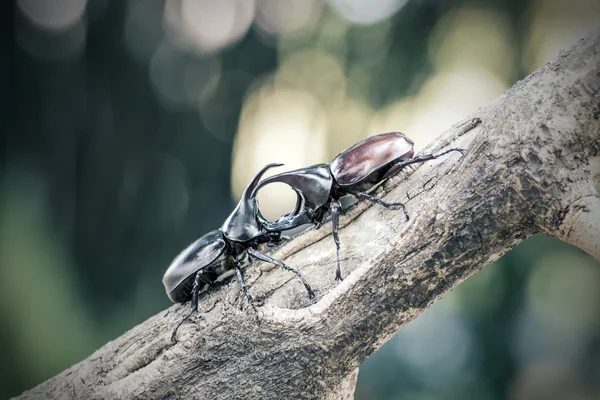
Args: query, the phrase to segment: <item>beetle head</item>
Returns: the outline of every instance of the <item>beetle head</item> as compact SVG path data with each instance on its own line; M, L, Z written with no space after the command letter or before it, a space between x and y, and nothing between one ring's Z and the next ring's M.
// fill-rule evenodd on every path
M267 165L259 171L253 179L248 185L244 191L239 202L234 210L229 216L221 228L224 236L228 239L235 242L247 242L256 239L266 235L261 230L261 224L259 218L260 213L257 200L255 194L255 189L263 174L269 169L273 167L282 166L283 164L272 163ZM264 242L269 241L266 236Z
M333 179L327 164L319 164L310 167L299 169L278 174L265 179L257 185L254 190L253 197L262 188L267 185L273 183L284 183L291 187L296 193L297 197L296 205L293 211L284 215L274 222L270 222L262 219L262 224L266 231L273 232L279 232L295 228L305 224L314 223L316 216L322 214L317 211L327 205L330 198L333 183Z

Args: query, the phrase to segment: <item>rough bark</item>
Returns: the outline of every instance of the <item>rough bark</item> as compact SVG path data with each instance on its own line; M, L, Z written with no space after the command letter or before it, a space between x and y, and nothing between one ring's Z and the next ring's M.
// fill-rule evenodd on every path
M98 350L88 358L24 394L19 398L79 398L145 399L156 398L257 399L284 398L351 398L357 367L397 331L460 282L531 235L542 232L578 246L600 261L600 199L594 185L600 182L600 29L571 48L437 139L424 152L437 152L449 147L468 148L466 155L453 154L402 172L377 191L388 201L405 201L412 217L407 223L403 214L363 202L352 208L341 218L342 268L346 279L340 283L334 282L335 252L329 224L301 235L273 252L274 256L300 269L316 291L317 299L309 300L300 282L288 273L254 264L246 270L251 291L261 305L262 323L257 327L236 280L207 292L200 303L200 312L179 330L177 345L170 342L171 330L187 311L187 306L176 305L153 317Z

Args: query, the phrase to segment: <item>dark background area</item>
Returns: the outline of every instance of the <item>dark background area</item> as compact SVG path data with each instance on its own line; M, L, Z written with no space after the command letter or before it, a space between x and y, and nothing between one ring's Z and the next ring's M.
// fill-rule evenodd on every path
M222 224L249 178L267 162L281 161L292 167L325 161L365 136L400 129L416 141L418 150L451 125L494 98L586 33L600 20L600 8L594 1L420 1L386 0L363 10L358 1L273 1L173 2L145 1L70 0L56 3L27 0L1 3L3 27L0 72L4 82L0 106L3 125L0 164L0 399L16 395L85 358L100 346L170 305L160 279L173 257L196 238ZM571 246L540 236L529 240L457 288L402 331L361 366L356 399L513 399L592 399L600 397L600 272L594 260ZM261 205L285 212L285 205L260 201Z

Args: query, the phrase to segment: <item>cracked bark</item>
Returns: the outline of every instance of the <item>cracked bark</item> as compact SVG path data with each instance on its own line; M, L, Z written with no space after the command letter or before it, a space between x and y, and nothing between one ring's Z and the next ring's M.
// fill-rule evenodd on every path
M257 263L247 269L247 277L262 314L262 324L257 326L235 280L206 293L201 300L199 313L179 330L177 345L170 342L171 330L187 311L187 305L177 305L161 312L98 350L90 357L20 396L24 399L154 398L259 399L278 398L352 398L358 365L400 329L464 279L496 259L529 236L540 232L576 245L600 261L600 199L594 185L600 183L600 29L572 47L437 139L423 152L437 152L452 146L469 149L465 156L455 154L403 171L377 191L388 201L404 201L413 217L406 223L403 213L360 202L341 217L342 268L346 279L339 284L334 281L335 253L330 224L303 234L273 252L273 256L300 269L316 291L317 298L310 302L300 282L284 272ZM483 122L472 124L476 117Z

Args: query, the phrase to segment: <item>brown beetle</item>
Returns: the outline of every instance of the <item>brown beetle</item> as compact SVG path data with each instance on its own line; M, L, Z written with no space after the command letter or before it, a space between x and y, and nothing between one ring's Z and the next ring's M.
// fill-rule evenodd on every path
M400 132L389 132L370 137L356 144L337 155L330 164L319 164L275 175L260 182L254 190L253 197L263 187L271 183L280 182L287 184L297 193L297 202L294 210L273 222L263 221L263 228L267 231L280 232L311 223L320 226L328 210L330 210L333 227L333 235L336 246L337 256L336 280L342 280L340 265L339 217L341 206L339 199L346 195L353 195L359 200L368 200L388 208L401 207L408 221L409 215L403 203L388 203L365 192L397 173L407 165L431 160L453 151L464 153L463 149L453 148L436 155L430 154L414 157L414 142Z

